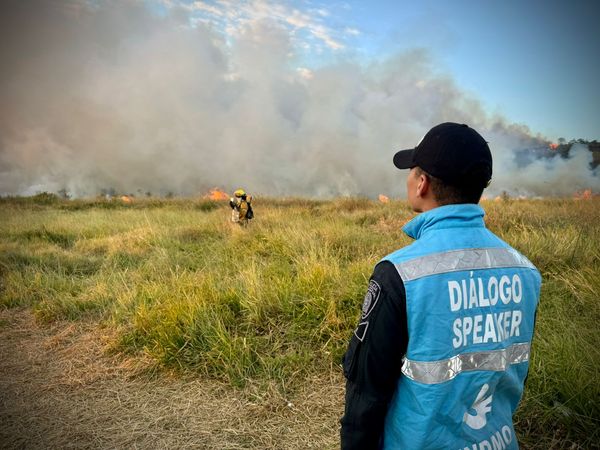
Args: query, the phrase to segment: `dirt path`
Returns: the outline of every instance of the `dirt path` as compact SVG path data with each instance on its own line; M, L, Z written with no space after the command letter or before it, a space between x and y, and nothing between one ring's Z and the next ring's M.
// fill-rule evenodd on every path
M152 377L139 373L139 362L110 356L103 350L106 337L96 323L57 323L50 326L39 325L28 310L0 310L0 448L48 449L53 448L204 449L274 448L278 449L333 448L338 446L338 419L343 407L343 383L341 377L329 380L308 380L305 388L293 398L286 399L274 389L268 390L249 389L242 393L214 381L198 379L183 379L166 375Z

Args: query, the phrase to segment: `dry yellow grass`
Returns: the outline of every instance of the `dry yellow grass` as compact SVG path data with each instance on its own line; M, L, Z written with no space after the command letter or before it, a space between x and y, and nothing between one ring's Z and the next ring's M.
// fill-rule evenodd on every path
M51 325L39 325L29 311L20 309L0 310L0 447L36 449L65 448L223 449L324 449L337 447L338 419L342 406L343 384L339 376L308 379L289 399L281 395L282 386L267 388L250 385L243 390L233 389L227 384L199 377L180 377L167 372L155 373L148 372L146 362L139 358L131 359L107 355L104 349L109 339L107 330L91 322L56 322Z

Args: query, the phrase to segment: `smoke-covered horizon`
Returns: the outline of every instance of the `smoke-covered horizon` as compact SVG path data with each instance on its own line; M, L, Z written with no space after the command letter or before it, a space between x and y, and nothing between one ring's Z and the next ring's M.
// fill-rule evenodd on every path
M522 125L486 111L485 105L462 90L448 74L439 73L434 59L424 49L412 49L367 66L348 59L310 70L300 66L294 56L296 44L289 30L266 18L247 23L233 40L203 22L191 26L185 9L172 8L167 16L157 15L139 1L68 2L7 0L0 5L0 60L3 68L0 79L0 195L24 195L64 189L76 196L91 196L109 187L121 193L138 192L189 194L203 193L215 185L229 191L241 186L251 192L266 195L298 195L323 198L340 195L404 195L406 172L396 170L391 161L395 150L413 147L430 127L445 121L467 123L479 131L490 143L494 159L494 177L488 195L506 192L531 196L567 195L576 190L600 187L598 176L589 169L592 155L586 148L574 147L569 158L543 159L519 168L513 150L547 145L548 141Z

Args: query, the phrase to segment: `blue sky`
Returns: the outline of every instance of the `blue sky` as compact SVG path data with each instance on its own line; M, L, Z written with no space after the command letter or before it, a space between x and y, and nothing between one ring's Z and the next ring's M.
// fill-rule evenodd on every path
M377 42L374 53L392 51L394 47L421 46L431 50L442 67L448 70L460 86L478 96L488 108L502 112L513 121L521 122L552 138L600 138L600 88L597 81L600 77L600 32L597 21L600 16L600 2L520 1L461 1L448 2L384 2L380 7L364 8L357 26L369 29Z
M510 121L529 126L533 134L539 133L553 140L560 137L573 138L600 139L600 90L597 80L600 74L600 33L597 23L600 13L600 1L469 1L465 0L449 1L286 1L272 2L260 0L238 2L222 0L214 1L177 2L173 0L162 0L157 7L165 10L178 6L193 10L193 17L208 22L226 34L234 32L236 23L270 16L291 28L299 43L298 64L309 69L348 59L367 65L413 48L425 49L431 56L434 66L441 73L451 76L460 88L480 101L488 112L502 114Z

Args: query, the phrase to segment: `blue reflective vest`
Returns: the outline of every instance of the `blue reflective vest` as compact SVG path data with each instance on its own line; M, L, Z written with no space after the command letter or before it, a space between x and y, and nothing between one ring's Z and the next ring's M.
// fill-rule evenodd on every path
M472 204L442 206L418 215L403 228L416 242L383 258L394 264L405 285L409 343L403 362L402 372L385 421L383 447L387 449L432 449L489 450L518 448L512 417L521 397L528 368L529 355L541 282L540 274L530 261L484 227L482 207Z

